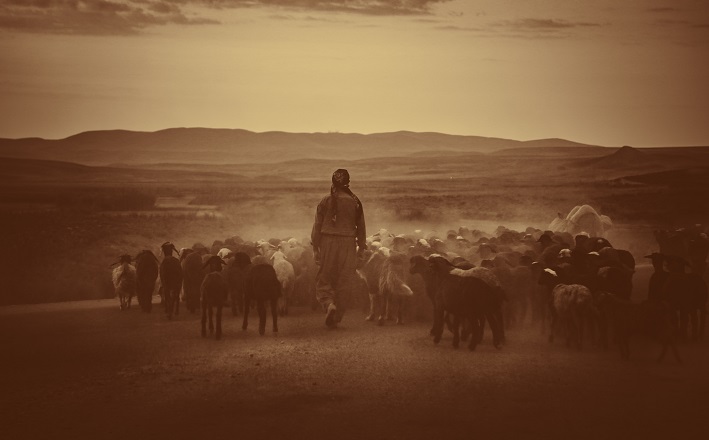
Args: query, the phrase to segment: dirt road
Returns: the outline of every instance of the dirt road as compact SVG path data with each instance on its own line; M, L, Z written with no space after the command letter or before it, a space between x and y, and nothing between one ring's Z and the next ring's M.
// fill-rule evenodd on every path
M237 438L246 439L453 439L457 438L526 439L666 439L689 435L704 439L709 432L709 342L679 346L685 365L677 365L670 355L660 366L653 361L660 347L650 343L635 343L630 361L621 361L617 352L588 348L580 352L565 348L560 341L551 346L537 329L527 328L508 332L508 344L500 351L493 348L488 336L475 352L452 348L449 333L437 347L428 336L429 323L418 322L380 327L364 321L361 311L349 311L338 330L325 329L323 315L299 308L281 321L279 334L258 335L254 318L247 333L240 330L240 319L225 313L224 340L201 339L198 315L182 315L168 322L157 306L149 316L136 308L120 313L117 299L0 308L2 416L2 437L8 439L155 439Z

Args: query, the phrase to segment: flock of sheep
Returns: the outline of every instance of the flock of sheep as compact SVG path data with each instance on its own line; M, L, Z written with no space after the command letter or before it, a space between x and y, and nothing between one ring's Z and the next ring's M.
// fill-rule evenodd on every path
M351 288L355 300L367 299L367 319L382 325L391 318L401 325L414 297L427 295L433 311L433 323L430 333L438 344L446 326L453 334L453 346L466 339L472 351L482 340L486 324L491 329L493 344L498 348L505 343L505 330L531 323L547 333L550 343L561 334L569 345L581 349L587 332L592 343L607 349L609 342L618 346L623 358L629 357L629 337L635 333L653 334L663 345L658 362L670 347L677 361L681 362L675 343L678 338L698 339L703 336L706 316L707 286L703 278L709 247L706 232L699 226L689 229L655 234L661 251L650 255L655 269L648 286L649 298L641 302L630 301L636 261L630 252L615 248L606 238L528 228L522 232L499 227L492 236L462 227L443 236L418 232L396 235L383 229L368 238L368 248L361 256L356 283ZM124 254L113 272L113 281L122 309L128 309L135 294L143 311L151 311L153 291L159 290L168 320L178 314L181 300L190 312L202 311L201 332L221 337L222 308L230 305L233 316L243 314L243 329L247 329L249 312L254 302L259 315L259 334L265 334L267 305L271 309L273 331L278 332L278 317L287 315L290 305L318 307L313 290L317 268L311 247L295 239L249 242L235 236L207 247L200 244L179 250L171 243L162 244L162 260L149 250L142 251L134 258ZM212 317L216 309L216 333Z

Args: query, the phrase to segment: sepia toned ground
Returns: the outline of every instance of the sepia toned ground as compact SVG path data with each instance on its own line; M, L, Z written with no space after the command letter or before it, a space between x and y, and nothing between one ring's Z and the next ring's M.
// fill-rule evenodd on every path
M349 310L338 330L325 329L322 314L299 307L280 321L280 333L258 336L253 315L247 332L240 331L241 319L225 314L223 340L200 338L198 315L182 315L168 322L156 301L153 314L144 314L136 307L121 313L116 299L0 307L0 335L4 336L0 380L4 439L246 438L253 439L412 439L435 438L636 439L700 438L708 432L709 349L707 342L680 344L683 366L669 356L660 365L654 361L661 347L649 341L634 341L629 361L622 361L618 353L585 346L581 352L567 348L559 341L550 346L538 327L528 325L508 332L508 343L500 351L493 348L488 334L476 351L452 348L449 332L437 347L428 337L429 322L411 322L399 327L390 322L382 328L364 320L361 310Z
M186 314L168 322L158 305L149 316L136 308L120 313L113 291L109 266L122 254L158 248L166 240L182 248L238 235L247 240L295 237L307 242L316 204L329 190L329 173L343 164L311 161L229 168L197 167L134 170L90 168L79 171L68 164L0 161L0 230L0 276L4 283L0 293L0 407L2 439L240 438L259 439L414 439L418 438L631 439L703 438L709 430L709 342L680 344L683 366L669 357L659 366L655 361L661 347L649 341L634 341L629 361L622 361L615 348L605 352L589 345L580 352L567 349L560 341L551 346L537 326L510 330L506 347L496 351L487 337L475 352L452 348L448 332L438 347L429 339L429 321L410 319L406 325L378 327L365 321L361 310L349 310L339 330L327 331L323 315L300 307L280 323L280 332L259 337L254 327L242 333L239 319L225 312L223 341L200 338L198 316ZM352 189L363 201L369 234L385 227L397 235L419 229L441 235L462 225L491 233L500 225L523 231L526 226L545 228L558 213L566 214L576 205L588 203L615 223L607 238L617 247L629 250L637 260L634 300L643 299L650 268L643 256L658 249L652 231L708 222L706 168L693 181L652 173L637 181L624 177L684 167L686 162L706 163L704 150L678 153L681 162L608 156L600 163L579 160L575 150L564 155L491 155L460 158L411 157L344 163L353 177Z

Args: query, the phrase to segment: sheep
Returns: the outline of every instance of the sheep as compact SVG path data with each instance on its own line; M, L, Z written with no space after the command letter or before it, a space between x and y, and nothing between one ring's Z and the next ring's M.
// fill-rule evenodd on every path
M406 298L413 296L413 292L406 282L406 258L404 254L396 253L392 253L389 257L384 260L378 282L381 308L378 320L378 325L383 325L385 319L389 316L392 306L396 303L397 313L396 324L400 325L403 324L403 315Z
M182 285L183 277L182 268L180 262L176 257L172 256L172 251L179 253L173 243L167 242L160 246L164 255L163 260L160 265L159 271L161 283L163 291L163 296L167 318L171 320L173 315L179 315L179 297Z
M227 264L223 272L227 283L232 313L233 316L238 316L239 312L244 310L244 304L245 286L248 267L252 264L248 254L241 252L235 252L226 262Z
M159 262L157 258L150 250L142 250L135 258L136 280L136 289L138 302L143 312L150 313L152 308L152 295L155 289L155 285L159 270Z
M214 333L213 318L213 308L216 308L216 331L215 336L217 340L221 339L222 331L221 321L222 315L222 309L227 299L228 293L228 287L226 281L221 273L222 265L227 264L218 256L211 256L206 262L203 267L208 268L210 272L205 276L201 284L200 290L202 314L201 323L201 333L202 337L206 337L206 328L207 314L209 318L209 331L210 335Z
M436 306L436 293L438 289L438 281L428 261L428 259L420 255L415 255L410 258L409 271L410 274L418 274L424 279L425 291L431 302L434 310ZM429 332L432 337L435 333L435 323Z
M510 270L511 276L511 303L512 305L510 313L512 315L508 320L513 320L519 324L523 324L526 318L528 306L533 299L535 284L534 276L531 266L533 262L531 258L527 256L521 256L519 260L519 264Z
M226 260L232 252L232 250L226 247L223 248L222 248L217 252L217 256L219 256L222 260Z
M200 287L205 275L203 267L203 253L207 250L202 248L192 249L183 249L180 259L183 277L183 290L185 303L188 310L193 314L199 306L200 300Z
M646 300L640 303L634 303L609 292L601 292L598 296L597 303L607 312L619 346L621 359L628 360L630 355L629 338L635 334L648 334L657 338L662 344L662 350L657 359L658 364L664 359L668 347L672 349L673 355L678 363L682 363L678 350L675 343L676 331L673 321L673 313L668 303L661 300Z
M113 264L120 264L112 270L112 279L116 294L119 298L121 311L129 309L131 305L132 298L136 291L136 270L131 264L131 255L122 255L117 263Z
M363 254L363 258L361 261L361 266L356 271L365 282L369 299L369 312L365 319L367 321L373 321L376 315L376 311L380 302L379 280L384 262L387 258L378 250L374 251L367 249Z
M592 323L594 317L598 315L593 305L593 297L590 290L585 286L578 284L564 284L554 269L546 268L541 274L539 283L552 288L549 304L552 318L551 329L548 342L553 343L555 334L559 329L559 324L566 332L567 346L575 345L577 349L582 349L584 327L586 323Z
M287 315L288 313L289 302L291 299L294 287L295 275L293 265L287 260L285 254L280 250L276 250L270 258L276 274L281 286L281 291L282 293L278 300L278 311L281 316Z
M685 267L690 264L682 257L672 255L666 257L669 272L662 290L662 297L668 300L674 313L679 319L678 323L679 337L685 341L688 337L688 325L692 326L691 338L696 341L703 336L706 316L707 286L701 275L693 273L685 273Z
M474 350L482 338L482 323L485 318L489 321L493 332L493 343L498 349L504 340L504 332L501 317L501 303L504 296L500 288L488 284L481 278L474 276L470 273L460 272L452 273L458 270L443 257L434 255L428 258L438 286L435 297L436 301L434 323L434 343L439 343L442 335L445 310L453 314L453 346L457 348L459 344L459 325L461 319L466 319L473 323L473 334L469 342L469 350Z
M282 287L278 279L274 267L266 263L256 264L249 263L245 266L247 273L245 282L244 303L244 314L242 330L247 330L248 324L248 318L251 301L256 301L259 318L259 334L264 336L266 321L266 302L270 303L273 323L273 332L278 332L278 328L277 324L278 314L277 303L280 296Z
M413 255L409 261L409 273L412 275L419 274L423 280L426 295L431 302L435 316L436 302L436 294L439 287L439 282L429 262L428 258L441 256L437 254L432 254L428 257L420 255ZM452 322L448 312L444 312L444 321L447 325L449 330L453 333ZM456 264L456 268L469 269L473 266L467 261ZM431 336L435 336L435 317L434 318L434 324L429 333ZM466 340L465 331L462 336L462 340ZM464 325L472 326L472 323L465 322ZM465 328L466 332L469 329Z

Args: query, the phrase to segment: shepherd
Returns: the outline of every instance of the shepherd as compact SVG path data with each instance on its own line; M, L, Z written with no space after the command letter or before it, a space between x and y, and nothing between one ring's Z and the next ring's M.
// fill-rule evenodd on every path
M346 169L338 169L333 173L330 194L324 197L317 206L311 237L316 263L320 266L316 279L316 296L326 315L325 325L329 328L336 328L355 295L357 261L366 248L366 237L365 220L361 200L349 189L350 177Z

